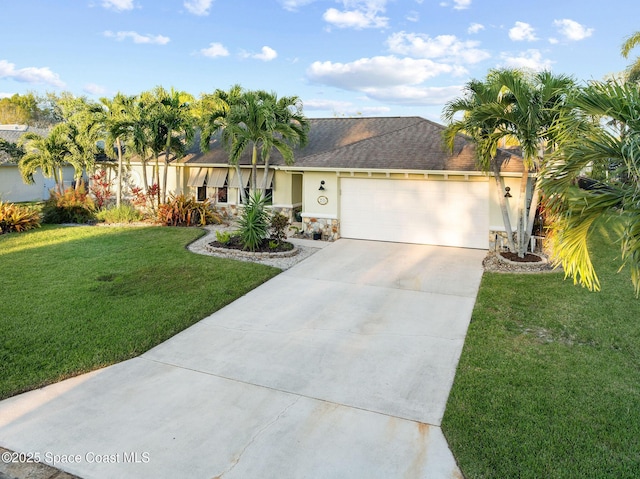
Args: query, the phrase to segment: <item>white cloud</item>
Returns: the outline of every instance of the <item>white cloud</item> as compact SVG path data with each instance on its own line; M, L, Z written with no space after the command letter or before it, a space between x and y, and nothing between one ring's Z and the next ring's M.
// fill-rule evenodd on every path
M453 35L442 35L432 38L425 34L417 34L413 33L399 32L391 35L387 40L390 52L420 58L439 58L450 61L458 61L464 63L476 63L484 60L490 57L488 52L476 48L480 42L472 41L462 41Z
M195 15L201 16L205 16L209 14L209 11L214 0L184 0L184 7L191 13Z
M421 19L420 18L419 12L415 11L410 11L406 16L406 20L412 22L417 22Z
M520 68L529 69L535 71L551 70L553 62L551 60L543 58L539 50L535 49L530 49L525 52L522 52L515 56L504 53L500 56L504 62L504 66L510 68Z
M260 53L255 53L241 52L240 56L243 58L251 58L260 60L265 61L269 61L274 60L277 56L277 51L267 46L263 46Z
M100 85L92 83L89 83L84 85L83 90L85 92L96 96L103 95L107 92L106 88Z
M470 34L474 34L479 32L485 29L484 25L477 23L473 23L468 27L467 32Z
M324 111L331 112L332 115L337 116L351 117L356 116L371 116L388 114L391 109L389 107L381 106L371 107L373 106L359 107L351 102L343 101L320 99L309 99L303 101L305 111Z
M0 98L9 98L13 96L14 94L15 93L0 92Z
M261 50L261 53L252 55L252 58L264 61L269 61L274 60L277 56L277 52L273 49L268 46L263 46Z
M131 10L134 8L134 4L133 0L103 0L102 5L104 8L114 10L119 12L122 11Z
M200 52L203 55L207 57L212 58L227 56L229 55L229 51L227 49L224 45L220 43L215 42L209 44L209 47L201 49Z
M307 70L307 76L312 81L348 90L363 91L373 88L385 88L404 85L416 85L441 74L448 74L461 75L468 72L462 67L439 63L426 59L398 58L394 56L379 56L371 58L364 58L348 63L334 63L329 61L321 62L316 60Z
M467 9L471 6L472 0L454 0L454 9L459 10Z
M356 29L371 28L385 28L388 24L388 18L378 15L384 13L387 0L341 0L345 9L341 11L335 8L329 8L323 15L323 19L328 23L339 28L352 28Z
M129 37L134 43L139 44L155 44L164 45L170 42L170 38L162 35L149 35L151 34L143 35L139 34L133 31L121 31L117 32L105 31L103 36L110 38L114 38L119 41L123 41Z
M559 33L563 35L567 39L573 41L579 41L591 36L594 30L593 28L587 28L579 23L573 20L569 19L564 19L560 20L554 20L554 24L558 29Z
M409 86L405 85L390 88L373 90L368 92L369 97L376 100L399 104L428 106L426 105L441 105L461 95L462 93L462 86L433 87L427 87Z
M311 3L316 0L279 0L284 9L291 11L295 11L300 7L304 6Z
M5 78L26 83L47 84L55 87L62 88L66 85L61 80L59 75L53 72L47 67L29 67L18 69L15 68L15 64L9 62L5 60L0 60L0 79Z
M535 35L535 29L529 24L524 22L516 21L514 26L509 31L509 38L514 41L534 41L538 39Z
M453 0L453 8L456 10L463 10L468 8L471 6L472 0ZM438 4L442 7L449 7L450 3L446 1L443 1Z

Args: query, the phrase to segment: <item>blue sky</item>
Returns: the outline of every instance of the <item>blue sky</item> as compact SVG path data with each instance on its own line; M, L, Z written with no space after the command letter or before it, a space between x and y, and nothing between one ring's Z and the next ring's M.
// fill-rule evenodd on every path
M631 62L620 57L620 47L626 36L640 29L640 2L624 0L158 0L3 0L0 19L0 97L29 91L37 93L68 91L95 99L117 93L136 94L159 85L187 91L196 96L238 83L246 88L274 91L279 95L298 95L303 101L307 117L354 116L419 116L439 121L443 103L461 93L461 87L471 78L484 78L490 68L517 66L568 74L583 82L621 71Z

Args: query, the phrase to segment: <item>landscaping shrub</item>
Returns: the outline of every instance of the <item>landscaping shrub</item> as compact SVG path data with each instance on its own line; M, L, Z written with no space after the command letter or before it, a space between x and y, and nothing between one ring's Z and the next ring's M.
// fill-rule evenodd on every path
M286 240L286 230L289 225L289 218L285 215L279 212L275 212L271 217L270 223L271 235L271 239L278 243L282 241Z
M163 224L169 226L203 226L209 224L217 224L222 222L222 218L213 208L208 200L198 203L194 197L187 197L183 194L176 196L171 195L167 203L160 204L158 211L158 220Z
M42 219L43 223L55 224L66 223L87 223L95 220L95 205L91 197L86 191L83 185L77 188L79 189L68 188L61 194L57 192L52 192L50 197L44 204L42 211Z
M132 204L124 203L117 207L113 207L100 211L96 214L96 218L100 221L103 221L109 223L129 223L142 220L142 215Z
M246 204L238 221L239 228L238 232L244 249L252 251L256 251L267 237L269 230L269 214L265 207L265 199L260 192L255 192L248 197L248 203Z
M227 232L217 231L215 232L216 236L216 240L221 244L224 245L228 245L231 240L232 236L231 232L225 231Z
M0 234L15 232L20 232L32 229L40 226L40 216L37 210L26 206L17 205L0 201Z
M95 199L96 207L100 210L106 207L109 203L113 195L111 191L111 183L108 178L106 170L103 169L98 171L90 177L90 191Z

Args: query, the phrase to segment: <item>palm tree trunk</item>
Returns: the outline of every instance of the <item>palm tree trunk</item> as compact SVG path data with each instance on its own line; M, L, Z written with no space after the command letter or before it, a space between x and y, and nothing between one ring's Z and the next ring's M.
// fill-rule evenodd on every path
M233 166L235 166L236 176L238 179L238 185L240 196L240 203L242 204L246 204L246 200L244 188L244 183L241 175L241 171L240 167L238 163L237 163Z
M122 194L122 183L123 165L122 150L121 145L120 138L116 138L116 143L118 158L118 171L117 175L118 177L117 183L116 202L116 206L119 207L121 206Z
M517 250L518 257L524 258L526 250L525 235L525 223L526 219L525 215L526 205L526 196L529 173L529 169L525 162L523 162L523 170L520 185L520 191L518 205L518 213L517 236L518 243Z
M252 177L251 182L252 186L251 191L252 194L255 194L257 187L257 147L255 143L254 142L252 153Z
M167 134L167 140L165 154L165 160L163 174L162 203L166 202L167 179L168 175L168 166L170 150L171 136L172 132L170 128Z
M493 160L493 173L498 193L498 197L506 233L507 235L507 239L510 252L516 252L516 248L513 239L513 231L510 220L509 213L504 195L501 193L505 190L504 179L500 174L498 164Z
M537 179L533 184L533 189L531 202L528 213L528 219L526 231L526 243L528 243L531 237L536 214L540 196L540 191L537 185Z
M263 177L262 186L261 188L263 197L266 197L266 191L268 186L267 184L270 166L269 165L269 157L265 158L264 169L264 173Z

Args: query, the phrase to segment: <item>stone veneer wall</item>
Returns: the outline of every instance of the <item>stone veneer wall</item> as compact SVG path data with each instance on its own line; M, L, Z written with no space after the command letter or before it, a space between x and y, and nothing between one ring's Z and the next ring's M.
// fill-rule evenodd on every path
M303 217L302 232L305 237L313 238L315 233L321 233L321 239L327 241L334 241L340 238L340 224L338 219L332 218L308 217Z

